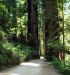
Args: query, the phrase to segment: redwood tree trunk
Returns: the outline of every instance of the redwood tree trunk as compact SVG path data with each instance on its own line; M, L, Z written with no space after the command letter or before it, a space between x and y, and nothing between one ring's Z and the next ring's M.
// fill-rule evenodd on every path
M46 48L46 55L50 57L52 60L52 56L58 56L59 54L58 55L59 52L57 54L57 55L55 55L56 51L53 51L56 49L48 48L48 44L47 46L48 42L48 40L52 39L50 40L54 39L56 40L54 41L59 40L59 33L58 29L59 29L58 16L58 9L57 0L44 0L44 3L45 7L44 5L45 11L45 16L46 14L45 19L45 34Z
M28 0L28 41L29 45L35 48L36 49L38 49L38 31L37 18L37 9L35 8L37 8L35 3L34 0Z

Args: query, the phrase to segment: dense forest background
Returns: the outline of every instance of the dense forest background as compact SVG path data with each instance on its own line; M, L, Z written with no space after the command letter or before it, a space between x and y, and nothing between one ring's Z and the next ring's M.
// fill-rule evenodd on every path
M70 33L69 35L70 31L70 1L68 0L0 0L0 68L9 66L10 65L16 65L24 61L28 61L30 59L36 59L40 57L40 56L44 56L47 61L52 61L54 66L60 70L60 72L64 73L66 75L70 74Z

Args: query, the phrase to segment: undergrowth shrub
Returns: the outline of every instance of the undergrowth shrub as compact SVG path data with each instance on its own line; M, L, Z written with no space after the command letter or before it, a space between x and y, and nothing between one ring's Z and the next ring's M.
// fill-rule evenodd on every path
M17 65L24 61L28 61L30 59L37 58L38 54L38 51L31 47L27 45L23 44L22 44L18 42L9 41L7 37L8 37L8 33L7 35L1 28L0 26L0 69L3 67L12 66L13 65Z
M64 61L60 61L59 59L55 58L53 61L53 66L54 64L55 68L59 69L57 70L64 75L70 75L70 63L67 64L67 62L64 63Z
M1 41L0 42L0 66L5 66L12 65L16 65L22 62L27 60L27 61L32 58L32 54L35 54L31 52L34 52L34 49L28 46L24 45L18 43L10 42L7 40L3 40Z

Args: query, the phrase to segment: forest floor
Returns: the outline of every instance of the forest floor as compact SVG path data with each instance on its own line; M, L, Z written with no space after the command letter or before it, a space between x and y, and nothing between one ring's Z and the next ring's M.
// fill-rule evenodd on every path
M41 59L36 59L38 60L32 60L28 62L24 62L19 65L8 69L1 72L0 71L0 75L62 75L60 74L59 74L57 70L55 69L51 63L47 62L45 62L45 61Z

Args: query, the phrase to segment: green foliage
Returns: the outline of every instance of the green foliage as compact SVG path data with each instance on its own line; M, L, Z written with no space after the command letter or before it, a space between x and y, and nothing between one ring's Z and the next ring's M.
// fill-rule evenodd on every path
M5 40L7 35L3 30L0 25L0 41Z
M69 63L65 62L65 64L62 60L61 62L60 60L55 58L53 61L54 62L52 62L55 67L56 68L57 68L59 72L60 72L64 75L70 75L70 61Z
M0 25L3 26L4 30L7 28L7 33L9 33L9 34L16 34L17 36L20 35L22 33L25 36L27 35L27 20L29 19L27 18L27 1L26 0L18 0L16 1L16 0L11 0L9 1L9 0L2 0L0 1ZM4 25L6 28L4 28ZM6 21L4 22L4 20ZM3 22L5 23L3 24ZM6 25L6 26L5 26Z
M4 40L0 41L0 66L4 66L12 65L16 65L24 61L29 61L27 60L32 59L32 54L34 51L34 49L28 46L17 43L13 42L9 42L8 40ZM34 54L33 53L33 55L34 55ZM1 67L0 68L1 70Z
M47 43L49 49L50 48L57 49L58 50L62 50L63 49L62 44L58 41L60 40L50 39L49 39Z
M66 33L70 32L70 17L68 17L65 21L65 32L68 32Z

